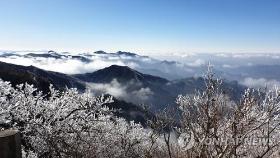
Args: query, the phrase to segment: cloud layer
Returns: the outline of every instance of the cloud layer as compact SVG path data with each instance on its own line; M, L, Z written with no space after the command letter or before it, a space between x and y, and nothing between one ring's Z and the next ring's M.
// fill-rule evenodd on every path
M160 60L127 52L107 53L103 52L85 53L78 54L72 55L66 53L46 52L9 52L5 53L1 52L0 55L0 61L21 65L28 66L32 65L46 70L59 72L69 74L77 74L91 72L113 65L127 66L131 68L142 72L167 78L172 79L182 78L188 76L193 76L196 68L204 64L204 60L196 60L191 63L184 64L172 61Z
M266 80L267 76L265 76L259 71L257 66L270 65L275 65L277 69L280 65L280 54L270 53L256 53L258 54L246 53L241 54L231 53L203 54L204 53L190 54L176 53L171 56L162 56L157 59L146 56L142 56L127 52L108 53L101 51L90 53L71 54L67 53L59 53L51 51L40 52L0 52L0 61L22 65L28 66L31 65L47 70L65 73L68 74L78 74L92 72L113 65L128 66L143 73L162 77L171 80L203 75L206 70L206 65L209 61L213 65L215 70L219 76L223 77L229 80L237 80L243 84L253 86L253 84L257 85L257 83L264 82L269 82L266 84L276 83L274 81L280 81L280 77L275 74L271 74L269 78L271 80Z
M276 87L274 86L280 87L280 82L276 80L270 80L263 78L254 78L248 77L244 79L241 83L242 84L249 87L254 88L266 88L270 89Z
M95 95L104 94L109 94L119 99L124 100L128 102L132 102L136 104L142 104L148 101L149 101L150 98L152 98L154 93L152 92L150 88L146 87L147 88L140 87L142 88L136 88L132 90L131 91L131 87L136 87L134 86L138 83L131 82L127 84L124 85L120 83L115 79L114 79L109 83L88 83L88 89L90 89L92 93L97 94Z

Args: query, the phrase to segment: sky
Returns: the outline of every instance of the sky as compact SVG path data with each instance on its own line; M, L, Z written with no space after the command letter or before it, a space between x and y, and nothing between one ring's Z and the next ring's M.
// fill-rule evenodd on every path
M110 52L114 52L119 50L135 52L141 54L155 53L155 54L201 52L236 52L240 53L245 52L267 52L280 53L280 0L0 0L0 50L44 50L67 51L74 52L104 50Z

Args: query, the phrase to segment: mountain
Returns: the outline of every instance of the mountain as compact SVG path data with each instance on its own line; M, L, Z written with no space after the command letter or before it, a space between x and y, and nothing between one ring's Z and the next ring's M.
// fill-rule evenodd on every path
M114 96L114 102L106 105L110 108L118 109L114 115L122 117L129 121L133 120L146 126L147 119L154 117L152 113L145 110L139 105L143 104L149 107L152 112L157 112L169 106L172 107L177 107L175 100L179 94L192 94L205 88L205 80L200 77L193 77L176 80L169 80L159 77L142 73L126 66L113 65L97 71L90 73L71 75L50 71L43 70L33 66L22 66L0 62L0 78L6 81L10 81L13 86L26 82L33 85L37 88L47 94L50 83L57 89L76 88L82 92L87 88L91 89L92 93L97 95L102 94L108 94ZM238 84L238 81L225 81L222 85L222 90L234 100L239 100L246 87Z
M78 74L72 76L74 77L87 82L104 83L106 83L110 82L114 79L116 79L120 82L128 82L133 81L140 82L145 85L148 85L153 83L164 84L165 84L170 81L166 79L159 77L141 73L128 67L129 66L123 66L113 65L106 68L96 71L92 73Z
M15 85L28 82L26 83L32 84L40 90L44 92L48 92L50 84L51 84L57 89L65 89L66 87L71 88L76 88L80 90L80 91L84 91L86 87L85 84L77 79L62 73L55 72L43 70L33 66L23 66L0 62L0 78L5 81L10 81L12 85Z
M169 82L169 80L159 77L141 73L126 66L111 65L112 66L96 71L92 73L80 74L73 75L73 77L77 78L80 80L90 83L95 83L93 87L94 91L99 91L94 87L99 87L100 84L107 85L104 87L108 87L114 88L115 84L110 84L115 80L119 86L115 87L115 89L124 89L124 91L120 92L126 95L120 98L135 104L148 104L154 110L161 109L169 103L171 99L174 99L174 97L170 98L172 92L166 89L166 86ZM103 90L102 93L107 92ZM109 93L110 89L107 89ZM145 99L138 99L143 98Z
M201 90L205 88L204 79L200 77L193 77L176 80L169 80L164 78L142 73L127 66L122 66L114 65L89 73L71 75L50 71L43 70L33 66L22 66L0 62L0 78L6 81L10 81L14 85L26 82L33 85L44 92L47 92L50 84L53 84L55 88L59 89L70 88L76 88L81 91L83 91L87 88L89 88L97 95L105 93L106 94L110 94L114 96L118 99L126 101L126 102L138 105L143 104L148 105L153 111L157 111L169 106L176 106L175 103L176 97L180 94L190 94L195 93L196 90ZM232 99L236 100L240 98L242 93L246 87L238 84L238 82L226 81L222 85L224 90ZM48 52L49 55L54 56L60 56L53 52ZM119 53L123 55L128 53ZM176 63L167 63L171 65Z
M271 80L275 80L280 83L279 71L280 55L276 53L244 53L240 54L236 53L212 53L214 54L206 53L181 53L169 54L157 56L153 53L153 57L141 55L133 52L119 51L114 53L102 51L74 53L76 54L65 52L56 52L51 50L49 51L0 51L0 61L27 66L31 65L43 69L68 74L91 73L98 70L103 69L112 65L118 65L127 66L145 74L149 74L153 76L158 76L170 80L179 80L183 78L198 77L202 76L207 68L205 67L209 61L213 66L214 64L215 74L228 80L236 80L243 84L250 86L247 82L247 78Z
M48 58L53 58L58 59L65 58L68 56L66 55L60 54L56 52L52 51L49 51L45 53L44 52L40 53L34 53L32 52L24 55L24 57L30 58L34 57L37 58L35 57Z
M61 54L53 51L49 51L46 53L29 53L24 55L24 57L29 58L38 58L36 57L45 58L51 58L64 60L67 59L72 59L77 60L82 62L87 63L91 62L92 60L86 57L79 55L70 55L66 53Z
M105 68L112 65L121 65L130 67L138 71L155 76L158 76L172 80L186 77L190 77L195 75L199 75L201 71L198 71L198 68L191 67L185 64L173 61L161 60L155 59L151 57L136 54L131 52L119 51L115 53L109 53L102 51L79 53L73 54L65 52L45 51L27 51L15 52L11 51L9 52L0 52L0 61L16 64L21 64L25 66L33 65L34 66L51 71L55 71L68 74L86 73L90 73L97 70ZM62 67L69 66L69 69L57 68L54 64Z
M121 55L133 57L139 56L137 54L129 52L118 51L116 54Z
M164 108L168 106L176 106L175 103L176 97L180 94L193 94L197 90L203 90L205 87L205 80L200 77L193 77L184 79L176 80L171 81L163 78L142 73L125 66L112 65L106 68L90 73L73 75L73 77L77 78L90 84L93 84L92 88L96 91L100 90L104 93L108 93L112 95L122 93L126 95L118 97L134 104L145 104L150 106L153 111L156 111ZM226 81L222 84L222 88L226 94L228 94L232 99L237 100L240 98L246 87L238 84L238 82L234 81ZM149 90L149 92L144 99L139 102L137 99L141 97L142 93L137 93L144 90ZM122 92L115 93L116 89L121 89L122 87L126 87ZM113 83L117 82L118 87Z
M13 86L24 83L32 84L37 88L45 93L49 92L49 87L51 83L54 87L54 88L62 90L66 88L66 87L71 88L76 88L80 91L84 91L86 87L86 84L78 79L68 75L60 73L50 71L46 71L32 66L22 66L0 62L0 79L11 82ZM113 98L114 102L105 104L111 109L115 109L117 110L113 113L117 116L125 118L128 121L132 121L138 122L145 126L147 125L147 120L155 116L149 111L145 111L142 107L120 100L116 98Z

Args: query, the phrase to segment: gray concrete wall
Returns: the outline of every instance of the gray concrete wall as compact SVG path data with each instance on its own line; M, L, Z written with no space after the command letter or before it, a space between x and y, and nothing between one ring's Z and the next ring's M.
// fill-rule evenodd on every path
M15 130L3 130L5 131L0 131L0 158L20 158L22 157L21 152L21 144L20 135L19 131Z

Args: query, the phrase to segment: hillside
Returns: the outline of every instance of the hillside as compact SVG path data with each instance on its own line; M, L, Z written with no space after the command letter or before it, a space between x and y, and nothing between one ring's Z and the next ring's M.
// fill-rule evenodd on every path
M113 65L106 68L90 73L72 75L76 78L89 83L93 83L92 88L98 91L102 86L101 91L110 93L112 88L117 88L125 87L125 93L129 96L121 99L138 104L144 104L148 105L155 111L165 108L167 106L175 106L175 102L176 98L179 94L193 94L197 90L201 90L205 88L205 82L203 78L199 77L194 77L171 81L160 77L144 74L138 71L132 69L126 66ZM234 81L224 81L222 85L224 92L230 96L234 101L240 98L246 87L238 84L238 82ZM150 93L146 95L146 100L138 101L136 103L136 99L132 100L130 99L138 96L132 94L139 94L135 92L143 91L143 89L147 90L148 89ZM118 86L114 87L116 82Z
M23 83L33 84L35 87L44 92L47 92L50 84L51 84L57 89L65 89L66 87L71 88L76 88L81 91L84 91L86 87L84 83L81 81L77 80L77 79L62 73L55 72L43 70L33 66L23 66L0 62L0 78L4 80L5 81L10 81L12 85L15 85Z

